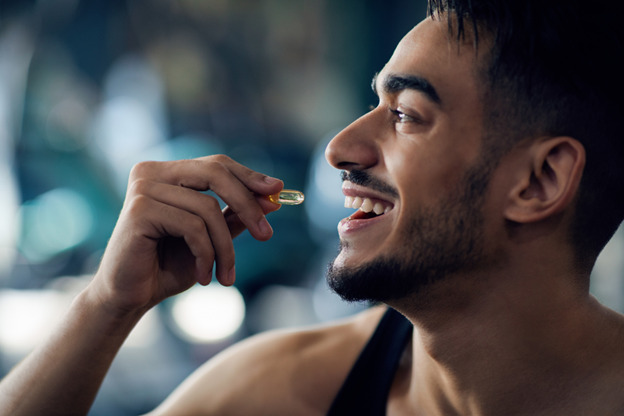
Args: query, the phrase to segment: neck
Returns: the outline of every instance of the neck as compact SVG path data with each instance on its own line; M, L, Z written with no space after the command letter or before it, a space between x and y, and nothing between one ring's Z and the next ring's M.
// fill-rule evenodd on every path
M534 414L535 406L540 406L541 401L552 403L556 397L574 391L569 384L577 380L579 374L590 373L595 362L586 356L588 350L594 353L601 344L593 330L600 320L602 309L584 289L571 283L578 280L569 274L509 273L503 276L463 276L451 279L419 296L426 296L428 302L419 302L412 299L402 305L393 305L410 319L415 327L413 343L410 394L414 407L430 409L430 414L469 414L473 415L508 414L509 409L526 407L525 414Z

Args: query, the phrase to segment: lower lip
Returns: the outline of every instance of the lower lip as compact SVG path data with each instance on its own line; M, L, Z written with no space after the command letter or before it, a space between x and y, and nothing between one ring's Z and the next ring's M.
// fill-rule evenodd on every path
M368 219L356 219L346 218L340 221L338 225L338 231L341 236L351 234L359 231L376 224L384 219L387 214L385 214L380 216Z

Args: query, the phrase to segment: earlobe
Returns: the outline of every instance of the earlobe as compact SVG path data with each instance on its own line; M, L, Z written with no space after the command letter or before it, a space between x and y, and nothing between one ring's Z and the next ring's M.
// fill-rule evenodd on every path
M508 220L518 223L524 223L537 222L562 212L571 204L578 190L585 163L585 149L579 141L570 137L555 137L536 141L529 149L530 163L526 163L526 169L520 173L519 179L509 195L508 203L505 210L505 216Z

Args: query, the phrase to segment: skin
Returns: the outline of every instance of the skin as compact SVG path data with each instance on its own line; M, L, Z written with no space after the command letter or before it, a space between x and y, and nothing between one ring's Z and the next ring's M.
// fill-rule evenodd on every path
M577 268L567 234L585 158L584 148L573 137L528 138L507 154L493 172L483 203L483 251L477 266L455 272L425 290L388 302L414 323L414 335L397 372L388 403L388 415L523 415L624 414L624 352L624 319L600 305L587 293L588 270ZM283 184L249 170L221 155L192 161L141 164L132 173L126 203L100 268L90 286L77 298L61 329L0 383L1 414L85 414L119 346L145 311L166 297L182 291L197 281L206 284L213 263L221 283L232 284L234 257L230 239L246 227L257 240L271 238L264 215L278 207L262 198L280 190ZM438 208L466 171L478 161L483 130L477 82L473 71L478 58L468 42L459 48L448 36L446 21L427 19L407 34L378 78L379 106L350 125L329 144L326 154L331 165L342 170L362 169L397 190L396 196L348 183L345 191L383 199L393 209L374 222L339 227L344 246L334 265L344 270L404 249L407 242L403 229L413 222L420 208ZM152 415L248 414L265 415L320 415L326 412L353 363L384 311L382 306L333 325L294 331L271 332L251 338L210 360L174 392ZM439 95L439 106L414 89L389 92L381 88L390 74L418 75L431 81ZM209 188L230 205L224 216L210 198L195 191ZM398 119L397 108L410 117Z

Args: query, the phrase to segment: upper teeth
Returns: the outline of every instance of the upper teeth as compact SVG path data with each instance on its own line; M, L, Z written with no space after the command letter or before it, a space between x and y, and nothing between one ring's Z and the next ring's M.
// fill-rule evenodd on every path
M391 208L390 206L383 207L385 206L380 202L374 202L369 198L354 197L350 196L346 196L344 205L346 209L347 208L359 209L364 212L368 213L373 212L378 215L389 212Z

